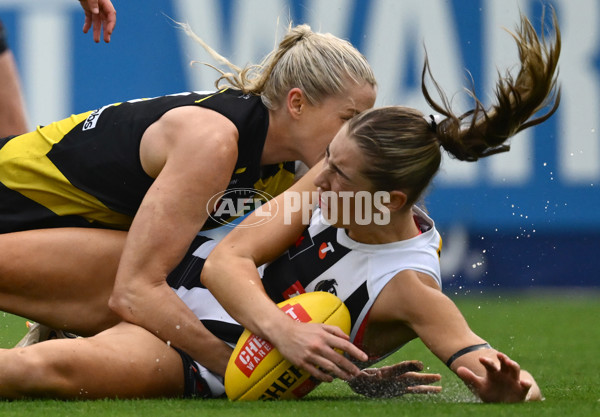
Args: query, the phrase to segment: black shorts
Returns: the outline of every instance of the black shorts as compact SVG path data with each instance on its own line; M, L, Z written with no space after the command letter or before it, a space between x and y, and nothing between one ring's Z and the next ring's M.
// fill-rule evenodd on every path
M207 381L202 376L197 364L190 355L177 348L173 348L179 353L183 363L184 379L184 398L199 398L203 399L208 398L214 398L214 396Z

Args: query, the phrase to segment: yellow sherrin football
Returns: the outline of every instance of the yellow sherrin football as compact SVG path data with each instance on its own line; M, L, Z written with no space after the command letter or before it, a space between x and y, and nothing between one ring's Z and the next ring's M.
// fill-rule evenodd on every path
M315 379L306 371L293 365L286 359L268 342L245 330L238 341L227 366L225 377L225 391L230 400L239 401L293 399L301 398L317 386L319 381ZM349 335L351 324L350 315L347 308L339 298L329 292L309 292L292 298L278 304L281 309L292 318L301 322L322 323L337 326Z

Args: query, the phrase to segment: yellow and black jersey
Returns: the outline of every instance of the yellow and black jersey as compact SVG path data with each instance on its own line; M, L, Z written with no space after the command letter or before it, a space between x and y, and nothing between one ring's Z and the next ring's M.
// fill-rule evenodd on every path
M211 93L190 92L113 104L50 124L23 135L0 139L0 233L39 228L71 226L128 229L144 196L154 180L142 168L139 153L141 138L147 128L169 110L182 106L199 106L217 111L233 122L239 133L237 162L228 189L247 188L265 190L271 195L276 195L292 184L294 175L292 162L261 168L260 162L268 127L268 112L258 96L243 95L239 90L225 89Z

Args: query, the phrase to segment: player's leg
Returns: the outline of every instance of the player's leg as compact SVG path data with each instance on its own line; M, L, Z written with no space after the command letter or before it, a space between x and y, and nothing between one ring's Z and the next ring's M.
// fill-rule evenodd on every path
M94 334L119 322L119 318L109 309L108 302L126 235L120 231L80 228L35 230L0 235L0 310L22 316L58 329L67 330L82 335Z
M182 360L177 351L141 327L124 322L91 338L67 339L51 340L23 348L0 350L0 398L46 397L68 399L128 398L181 397L184 392L184 376Z

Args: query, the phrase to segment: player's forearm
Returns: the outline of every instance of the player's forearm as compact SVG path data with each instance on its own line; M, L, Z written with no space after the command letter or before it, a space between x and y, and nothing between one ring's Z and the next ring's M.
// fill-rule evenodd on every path
M145 288L138 286L135 292L126 294L115 292L111 298L111 307L125 320L143 327L170 345L178 348L190 355L197 361L212 371L223 375L232 350L223 342L206 329L194 314L173 291L165 282L165 285Z
M278 332L278 323L287 318L267 295L265 291L255 265L250 259L229 254L225 254L216 248L208 258L203 268L202 275L202 282L211 292L219 302L232 317L246 328L261 337L271 340L272 336Z

